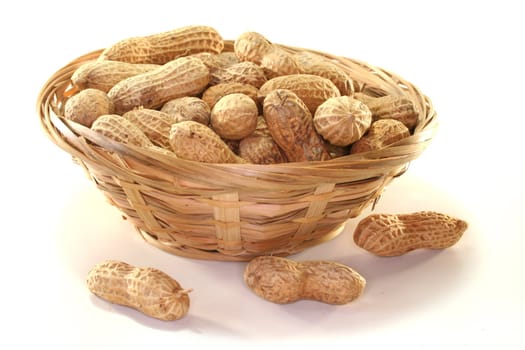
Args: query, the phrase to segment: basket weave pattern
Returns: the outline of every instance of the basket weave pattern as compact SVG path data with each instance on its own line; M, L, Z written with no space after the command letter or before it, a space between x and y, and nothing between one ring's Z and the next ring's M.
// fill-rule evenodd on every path
M436 128L436 115L430 100L410 83L392 73L359 61L310 50L330 59L344 69L358 84L361 91L376 95L388 94L405 96L413 100L419 112L419 122L412 136L380 150L336 158L328 161L291 163L268 165L242 164L209 164L177 159L149 150L117 143L80 125L62 118L65 101L72 94L70 77L81 64L98 57L102 49L77 58L55 73L45 84L38 98L38 110L42 127L52 141L72 156L112 205L116 206L135 226L145 240L168 252L187 257L218 260L244 261L259 255L270 254L283 256L295 253L335 237L341 230L348 219L358 216L362 210L378 199L387 184L406 170L410 162L421 154L431 140ZM293 52L302 49L281 45L286 50ZM226 49L231 49L233 42L227 41Z

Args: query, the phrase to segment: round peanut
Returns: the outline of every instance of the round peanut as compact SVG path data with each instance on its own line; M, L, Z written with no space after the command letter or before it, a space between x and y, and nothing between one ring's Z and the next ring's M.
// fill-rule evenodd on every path
M234 51L238 58L242 61L249 61L258 64L260 64L263 57L265 55L273 49L273 45L261 34L256 32L245 32L240 35L234 42Z
M346 146L356 141L361 138L371 125L372 119L371 112L365 104L348 96L341 96L328 99L317 108L313 120L315 128L320 135L331 144L338 146Z
M82 90L68 99L65 104L64 109L64 118L71 120L90 128L92 124L99 116L113 113L114 109L113 103L106 93L98 89L88 88L89 89Z
M256 104L249 96L239 93L234 93L222 97L214 106L211 112L211 127L220 137L232 140L239 140L249 135L255 130L257 125L258 109Z

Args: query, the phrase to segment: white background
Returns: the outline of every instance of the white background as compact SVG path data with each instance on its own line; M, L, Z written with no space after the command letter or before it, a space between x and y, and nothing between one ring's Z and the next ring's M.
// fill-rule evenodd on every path
M2 277L0 290L2 331L0 348L119 349L159 349L207 346L219 349L283 347L364 349L384 347L414 349L523 349L525 312L524 235L525 159L523 152L525 142L523 25L523 12L511 1L434 2L380 1L250 2L210 1L145 1L27 2L19 0L0 4L2 123L0 141L2 220L0 254ZM439 115L440 131L426 152L412 164L408 172L388 186L375 211L396 213L435 209L467 220L471 226L457 245L444 251L417 251L398 258L377 258L357 248L350 237L358 219L349 222L344 232L334 240L293 256L296 260L329 259L346 263L362 273L368 282L364 295L346 306L332 306L306 300L287 305L274 305L255 296L242 282L243 263L226 263L192 260L170 255L144 242L63 151L54 145L40 129L35 103L39 89L54 72L78 56L109 45L125 37L150 34L190 24L213 25L228 40L247 30L259 31L273 41L360 59L393 71L420 87L433 101ZM85 285L86 274L93 265L108 258L123 260L138 266L154 266L172 275L185 287L192 288L190 313L178 322L163 322L147 317L134 310L110 304L91 295Z

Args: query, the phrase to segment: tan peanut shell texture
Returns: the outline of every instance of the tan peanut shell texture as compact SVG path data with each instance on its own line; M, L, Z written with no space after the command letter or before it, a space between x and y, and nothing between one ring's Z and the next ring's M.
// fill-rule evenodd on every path
M399 256L416 249L442 249L450 247L459 241L468 226L466 221L441 213L430 211L424 211L406 214L373 214L361 220L355 229L353 239L358 246L378 256Z
M110 260L98 264L92 268L87 277L87 285L90 291L99 297L113 303L134 308L149 316L166 321L179 319L186 315L189 309L190 301L188 294L190 290L183 289L178 282L165 273L157 269L149 267L141 268L133 266L124 262Z
M256 294L269 301L281 304L294 302L303 299L313 300L325 303L339 305L348 303L359 297L363 292L366 282L364 278L354 270L347 266L336 262L328 261L311 261L297 262L287 258L271 256L259 256L249 262L245 269L244 276L245 284Z

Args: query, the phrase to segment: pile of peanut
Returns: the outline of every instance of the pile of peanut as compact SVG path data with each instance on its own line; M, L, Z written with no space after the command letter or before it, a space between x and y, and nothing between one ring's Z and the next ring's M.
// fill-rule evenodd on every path
M273 303L283 304L305 299L336 305L342 305L352 302L363 294L366 284L365 278L358 272L352 268L339 262L320 260L298 262L288 258L273 256L259 256L254 258L246 265L243 276L245 284L258 296ZM96 265L88 274L87 283L90 290L96 295L111 302L135 308L147 315L163 320L176 320L185 316L189 311L190 301L188 294L192 289L183 289L178 282L168 275L154 268L138 268L123 262L109 260ZM451 247L459 241L468 226L466 221L438 212L424 211L400 215L386 214L374 214L362 219L354 230L353 239L356 245L368 252L383 257L399 256L418 249L443 249Z
M116 141L158 151L178 158L209 163L240 163L271 164L289 162L328 160L339 156L379 149L410 135L418 121L418 113L412 101L403 97L387 95L378 97L355 92L359 83L354 81L341 66L323 55L304 50L293 51L272 43L261 34L254 32L243 32L233 43L233 50L225 50L225 42L216 30L207 26L189 26L149 36L129 38L116 43L103 51L97 59L83 63L74 73L71 78L75 93L65 102L64 117L84 125Z

